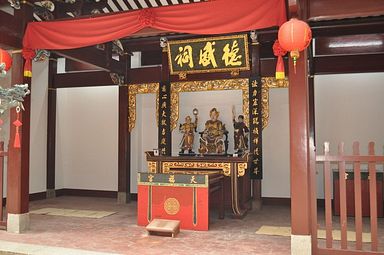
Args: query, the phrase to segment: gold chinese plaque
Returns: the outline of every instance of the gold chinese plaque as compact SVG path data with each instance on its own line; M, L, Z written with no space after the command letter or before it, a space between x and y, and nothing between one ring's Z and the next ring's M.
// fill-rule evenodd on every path
M170 215L174 215L178 213L180 209L180 205L179 201L175 198L168 198L164 203L164 209L166 213Z
M229 72L246 70L250 69L249 63L248 44L247 34L241 35L225 36L219 37L203 38L187 40L169 41L168 44L168 55L171 74L201 73L210 72Z

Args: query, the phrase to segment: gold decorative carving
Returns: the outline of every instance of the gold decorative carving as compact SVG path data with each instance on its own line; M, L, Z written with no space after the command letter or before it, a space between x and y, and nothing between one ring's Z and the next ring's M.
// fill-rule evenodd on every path
M187 78L187 73L185 72L181 72L177 75L179 76L179 80L186 80Z
M165 212L169 215L174 215L178 213L180 209L180 205L179 201L175 198L169 197L171 198L166 199L164 203L164 208Z
M231 163L215 162L162 162L162 172L165 173L172 173L179 172L177 173L183 172L184 174L188 173L189 174L200 174L219 173L217 172L222 173L226 176L230 176L231 174ZM208 171L211 170L217 170L216 172L214 171ZM197 171L193 171L193 169L197 169ZM200 171L202 170L209 170L207 171Z
M157 162L155 161L149 161L147 162L148 166L148 169L150 173L156 173L157 171Z
M158 113L159 91L159 83L149 83L145 84L132 84L128 85L128 89L129 115L129 132L131 132L135 126L136 114L136 96L137 94L141 94L156 93L156 120L158 120Z
M289 82L287 78L286 78L282 80L276 80L275 77L261 77L262 85L261 105L262 109L262 126L263 130L268 124L269 118L269 89L274 88L288 88L289 86Z
M248 87L249 79L227 79L225 80L196 81L180 82L171 83L171 130L176 129L179 116L179 93L184 92L194 92L207 91L230 90L242 90L243 108L243 114L245 118L244 122L249 126L249 92Z
M238 163L237 166L238 170L237 168L238 172L238 177L244 176L245 172L247 168L247 163Z
M234 70L232 71L231 71L230 75L233 77L239 76L240 72L239 70Z

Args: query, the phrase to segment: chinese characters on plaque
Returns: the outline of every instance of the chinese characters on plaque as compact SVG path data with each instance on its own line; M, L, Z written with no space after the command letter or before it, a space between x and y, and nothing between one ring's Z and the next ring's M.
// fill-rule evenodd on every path
M242 35L228 36L175 41L168 41L169 47L168 54L171 74L190 73L216 72L249 70L249 56L248 51L247 34Z

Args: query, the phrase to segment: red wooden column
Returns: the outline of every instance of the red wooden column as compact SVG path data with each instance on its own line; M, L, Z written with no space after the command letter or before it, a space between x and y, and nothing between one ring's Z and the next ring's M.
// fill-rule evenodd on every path
M7 231L17 233L23 232L29 228L29 173L30 139L30 121L31 95L27 95L24 99L23 103L25 110L20 112L20 119L23 124L20 129L21 148L14 148L13 143L15 135L15 129L12 123L16 120L16 112L14 108L10 112L10 142L8 148L9 155L8 158L7 181ZM13 63L11 85L27 83L31 85L31 78L23 78L23 59L21 53L13 54ZM24 29L26 26L27 22L33 19L33 7L22 2L21 8L14 13L15 18L20 21L21 34L24 34Z
M23 124L20 129L21 148L14 148L13 144L15 137L15 128L12 123L15 121L17 116L15 108L10 110L10 139L8 147L9 156L8 157L7 182L7 230L10 232L20 233L28 229L29 225L29 154L30 122L30 94L24 100L25 111L20 111L20 119ZM23 59L20 53L13 55L13 68L11 81L12 85L26 82L23 78L23 74L22 70L23 66Z
M294 71L293 62L290 58L289 65L289 106L290 128L290 154L291 188L291 226L292 230L291 245L291 254L311 254L311 248L310 195L310 171L309 126L309 99L308 78L307 55L307 51L303 51L297 62L296 73Z

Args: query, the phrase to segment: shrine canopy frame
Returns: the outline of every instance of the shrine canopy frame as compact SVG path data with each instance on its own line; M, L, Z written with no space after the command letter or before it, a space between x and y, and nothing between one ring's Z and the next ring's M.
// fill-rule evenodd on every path
M23 40L23 46L25 51L37 49L44 49L51 50L79 48L103 43L130 36L143 29L148 27L170 32L174 32L207 35L234 33L279 26L286 21L286 8L284 0L271 0L267 1L261 0L237 0L235 3L231 0L218 0L199 3L193 3L186 6L170 6L131 11L108 15L96 16L67 20L39 22L29 22Z

